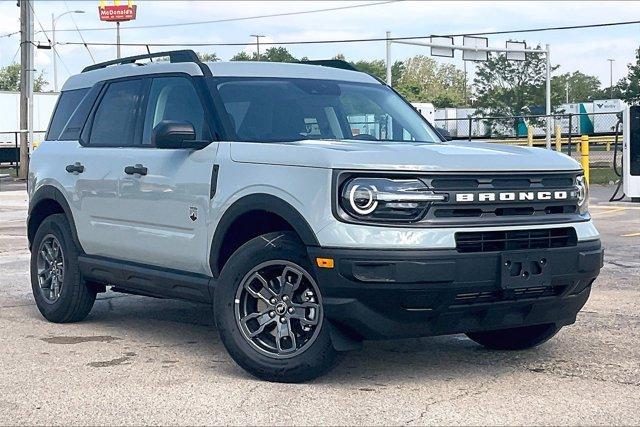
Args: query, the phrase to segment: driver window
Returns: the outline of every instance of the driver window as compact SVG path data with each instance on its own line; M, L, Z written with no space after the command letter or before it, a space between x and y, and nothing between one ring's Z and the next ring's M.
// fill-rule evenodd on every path
M210 138L205 131L204 109L193 85L187 78L178 77L153 78L150 90L146 111L142 141L142 145L151 145L151 137L153 129L163 120L187 121L193 125L196 133L196 139L201 140Z

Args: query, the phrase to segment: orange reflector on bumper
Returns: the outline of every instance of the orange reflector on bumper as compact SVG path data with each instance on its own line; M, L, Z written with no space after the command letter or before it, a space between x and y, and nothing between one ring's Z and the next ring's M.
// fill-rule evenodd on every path
M316 260L317 266L321 268L327 268L329 269L334 268L334 260L330 258L323 258L317 257Z

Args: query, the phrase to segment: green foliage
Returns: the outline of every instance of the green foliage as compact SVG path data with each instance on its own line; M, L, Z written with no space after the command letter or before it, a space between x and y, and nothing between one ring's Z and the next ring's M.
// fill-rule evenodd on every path
M285 47L270 47L263 52L265 53L261 53L259 59L256 52L249 54L244 51L238 53L231 58L231 61L258 61L258 60L266 62L296 62L299 60L293 56Z
M431 102L437 107L445 107L462 106L468 103L467 95L468 89L466 85L464 72L451 64L439 64L432 58L422 55L417 55L407 60L402 63L402 72L395 89L411 102Z
M527 53L525 61L507 61L506 56L502 55L490 54L488 60L478 64L474 81L477 103L483 107L478 109L477 114L499 116L514 116L531 114L531 107L545 104L546 61L543 55L538 53ZM552 67L553 71L558 67Z
M557 76L553 76L551 81L552 101L552 105L558 105L566 102L566 90L568 85L568 98L569 102L587 102L596 99L602 99L604 92L600 89L601 83L597 77L585 74L576 70L575 72L562 74Z
M197 55L202 62L215 62L220 61L220 59L215 52L210 53L202 52L198 52Z
M614 94L612 97L620 98L629 104L635 105L640 104L640 46L636 51L636 62L628 64L628 74L626 78L620 80L614 88Z
M11 91L20 91L20 64L16 63L0 68L0 90ZM34 92L42 92L44 87L49 82L44 78L44 74L42 72L34 77Z

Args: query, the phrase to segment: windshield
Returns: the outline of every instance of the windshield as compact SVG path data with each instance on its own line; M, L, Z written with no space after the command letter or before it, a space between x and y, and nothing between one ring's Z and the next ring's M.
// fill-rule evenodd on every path
M387 141L442 142L436 133L414 109L385 85L325 80L275 78L229 78L216 80L217 93L228 115L228 125L231 129L232 139L239 141L272 142L283 142L310 139Z

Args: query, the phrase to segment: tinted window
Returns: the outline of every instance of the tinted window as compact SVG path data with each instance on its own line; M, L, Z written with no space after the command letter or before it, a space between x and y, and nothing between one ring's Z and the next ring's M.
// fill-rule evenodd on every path
M196 139L201 140L210 138L205 131L204 109L196 91L189 79L180 77L153 78L146 111L142 142L145 146L151 144L151 137L153 129L163 120L185 121L192 124L196 132Z
M142 91L143 80L130 80L109 84L94 115L89 142L90 145L113 146L128 146L133 145L133 138L135 130L138 107Z
M65 91L61 93L51 120L46 139L49 140L58 140L61 133L73 113L89 90L87 87L82 89Z
M303 79L265 79L242 78L224 80L217 85L218 94L231 121L237 140L263 142L292 141L306 139L322 139L384 141L441 142L440 138L418 113L400 97L384 85L338 81Z

